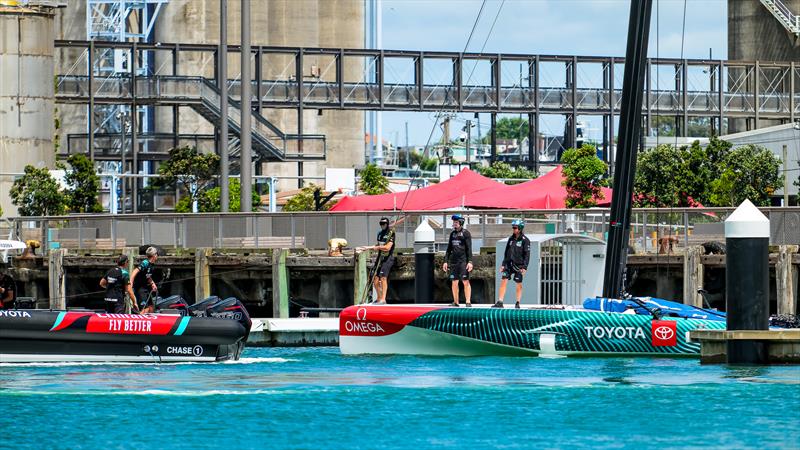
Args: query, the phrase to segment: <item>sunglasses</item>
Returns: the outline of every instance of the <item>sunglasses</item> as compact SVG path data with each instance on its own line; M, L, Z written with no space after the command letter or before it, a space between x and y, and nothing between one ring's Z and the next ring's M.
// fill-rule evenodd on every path
M512 226L512 229L517 229L520 227L516 226Z

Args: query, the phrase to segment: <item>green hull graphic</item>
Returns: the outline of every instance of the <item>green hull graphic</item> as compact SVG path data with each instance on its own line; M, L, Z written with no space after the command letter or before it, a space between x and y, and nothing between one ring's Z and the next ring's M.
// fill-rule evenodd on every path
M624 354L655 355L698 355L700 351L699 343L687 341L689 331L697 329L725 329L725 322L696 319L664 318L676 322L676 346L654 346L651 331L651 317L642 315L553 309L492 309L480 308L468 309L444 308L425 313L407 325L410 326L472 339L542 352L553 351L558 354ZM545 339L549 345L541 345Z

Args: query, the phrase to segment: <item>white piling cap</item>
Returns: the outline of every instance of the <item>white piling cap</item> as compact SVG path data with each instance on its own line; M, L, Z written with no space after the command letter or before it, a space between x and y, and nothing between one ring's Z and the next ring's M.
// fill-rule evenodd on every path
M770 225L769 220L753 203L746 199L739 206L725 221L725 238L770 238Z
M423 219L419 226L415 229L414 234L414 239L415 243L430 243L435 242L435 231L430 225L427 219Z

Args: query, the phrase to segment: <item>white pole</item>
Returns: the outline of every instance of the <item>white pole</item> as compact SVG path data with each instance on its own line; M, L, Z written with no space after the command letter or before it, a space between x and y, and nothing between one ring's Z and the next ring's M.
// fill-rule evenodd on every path
M376 116L376 121L377 147L375 159L376 164L380 166L384 163L384 158L382 142L382 111L377 111ZM375 15L376 13L375 48L378 49L382 49L382 0L376 0Z

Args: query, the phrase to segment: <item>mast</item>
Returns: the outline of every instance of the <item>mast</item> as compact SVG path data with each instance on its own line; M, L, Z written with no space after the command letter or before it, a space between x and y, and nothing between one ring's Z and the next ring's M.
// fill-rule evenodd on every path
M643 96L650 22L652 7L652 0L631 0L621 105L618 149L615 167L609 229L604 273L603 296L609 298L618 298L622 296L624 273L626 265L632 203L633 185L635 175L637 156L641 133Z

